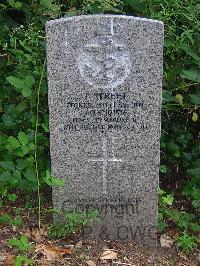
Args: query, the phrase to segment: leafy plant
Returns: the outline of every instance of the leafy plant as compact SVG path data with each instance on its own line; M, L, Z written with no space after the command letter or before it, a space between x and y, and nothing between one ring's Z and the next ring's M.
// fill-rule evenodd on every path
M29 266L31 266L35 265L35 264L34 260L30 259L23 255L18 255L15 260L14 266L23 266L25 264Z
M159 212L158 215L158 227L159 231L163 232L167 227L167 225L164 219L164 217L163 213Z
M76 232L80 229L85 226L90 225L96 220L98 220L98 212L95 210L90 210L92 211L84 212L77 212L75 211L66 213L65 218L66 216L66 223L56 223L52 225L49 231L49 236L53 238L58 238L67 236Z
M21 226L22 224L23 223L21 218L20 215L12 216L8 214L4 214L0 216L0 223L12 226Z
M100 13L108 13L106 12L113 13L121 13L122 11L121 12L122 5L122 1L120 0L103 0L105 1L97 0L83 0L83 6L82 11L84 14L87 13L93 13L91 14Z
M185 231L182 235L177 238L176 245L181 248L184 252L188 253L189 252L194 248L197 247L197 243L196 242L197 238L194 236L192 236L188 234Z
M44 180L47 184L47 185L51 186L55 185L53 186L63 186L64 184L64 180L63 180L59 178L52 177L49 170L46 170L46 175L44 179Z
M189 197L192 199L192 203L193 207L199 210L200 210L200 160L198 159L192 163L192 169L188 169L187 172L190 177L191 175L191 179L185 186L182 193L184 193L182 194Z
M174 198L170 193L168 193L165 191L161 189L159 189L160 201L160 205L164 207L165 206L171 206L173 204Z
M30 250L31 250L32 246L33 245L29 244L29 242L27 236L23 235L18 239L12 239L8 240L8 244L16 248L20 251L26 251L26 252Z

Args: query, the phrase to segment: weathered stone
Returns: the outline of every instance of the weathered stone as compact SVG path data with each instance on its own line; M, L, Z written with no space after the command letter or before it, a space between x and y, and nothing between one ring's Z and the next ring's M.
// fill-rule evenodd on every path
M153 20L126 16L104 15L97 15L93 16L80 16L49 21L46 26L47 36L48 77L50 126L51 162L53 176L61 178L65 181L64 187L53 187L53 200L54 206L64 212L74 210L82 210L98 209L101 215L101 219L99 223L88 229L87 236L99 239L105 239L134 240L149 244L156 244L157 204L157 194L159 167L160 111L161 105L162 58L163 38L163 22Z

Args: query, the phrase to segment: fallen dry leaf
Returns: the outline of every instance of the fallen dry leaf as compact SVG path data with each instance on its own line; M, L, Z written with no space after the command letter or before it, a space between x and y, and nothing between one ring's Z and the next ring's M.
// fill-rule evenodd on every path
M61 259L63 255L69 254L68 255L72 253L72 249L68 248L61 248L49 245L39 245L38 247L37 245L35 252L38 253L43 254L47 260L54 260Z
M81 242L83 241L80 241L76 243L75 248L81 248L83 243Z
M117 253L110 249L105 249L102 254L100 258L100 260L112 260L117 258Z
M43 259L38 261L37 260L37 265L40 266L52 266L54 264L55 265L52 261L48 261L48 260ZM53 263L53 264L52 265L52 263Z
M89 260L85 262L87 263L86 264L89 266L96 266L96 263L94 261L90 260Z
M0 263L2 263L7 259L8 255L6 254L0 254Z
M47 230L47 226L41 226L40 230L39 228L33 228L25 232L22 233L28 237L32 237L36 242L41 242L43 237L46 237L48 235Z
M174 239L169 236L164 234L165 235L163 235L160 237L160 241L161 247L166 247L171 248L173 245L175 241Z
M5 266L9 266L14 265L15 257L15 255L8 255L8 256L4 262L3 266L4 265Z

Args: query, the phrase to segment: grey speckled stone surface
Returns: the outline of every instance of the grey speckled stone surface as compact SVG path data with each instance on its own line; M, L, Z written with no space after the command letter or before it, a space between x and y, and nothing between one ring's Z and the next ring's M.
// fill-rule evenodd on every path
M58 188L53 188L53 199L54 207L61 209L62 213L73 210L83 210L98 209L102 220L85 231L86 237L101 239L112 239L124 241L132 240L151 245L156 244L157 202L157 194L159 167L160 111L161 103L163 31L163 22L126 16L104 15L96 15L94 16L83 16L67 18L50 21L46 24L47 46L50 125L50 136L52 175L64 179L65 183L64 187Z

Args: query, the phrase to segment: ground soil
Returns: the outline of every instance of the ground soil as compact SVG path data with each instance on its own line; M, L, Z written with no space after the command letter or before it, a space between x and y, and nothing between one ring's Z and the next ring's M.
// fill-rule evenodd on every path
M17 202L6 204L0 210L0 217L5 214L9 214L12 218L16 216L16 208L20 213L23 222L20 226L16 226L0 223L0 265L8 266L15 265L16 257L22 254L35 261L35 265L45 266L52 265L62 266L66 265L73 266L81 265L96 266L100 265L127 266L160 265L191 266L200 266L200 250L196 249L186 255L173 244L170 244L170 247L161 247L160 241L164 234L173 239L180 233L173 223L166 229L164 233L158 233L158 246L155 248L144 247L133 242L122 243L111 241L91 241L83 239L80 233L76 233L63 239L50 239L48 236L48 230L49 226L52 222L52 214L49 210L52 208L51 197L51 191L49 190L42 192L43 198L41 225L41 231L38 230L38 218L37 195L31 195L27 200L23 195L19 195ZM175 199L175 208L182 211L191 211L191 203L181 195L182 188L186 180L174 176L169 180L165 180L165 176L161 178L162 182L159 187L172 191ZM8 240L14 238L18 238L22 235L26 235L32 247L28 252L21 252L8 244Z
M32 249L28 252L22 253L35 260L36 265L57 265L61 266L66 265L86 265L90 266L101 265L115 265L121 266L125 265L129 266L140 265L165 265L188 266L197 266L199 262L200 251L194 250L191 254L187 255L180 251L173 245L169 248L160 246L159 242L157 248L150 248L139 245L133 242L129 242L124 244L112 241L92 241L82 239L81 235L75 234L70 237L62 239L50 239L47 235L48 225L51 218L47 212L43 217L43 223L48 222L47 224L43 224L42 227L41 233L38 233L37 224L37 210L33 208L29 209L23 209L21 215L24 222L22 226L18 227L2 224L0 224L0 265L15 265L14 263L16 256L20 254L19 250L8 245L7 240L14 238L19 238L20 235L24 234L28 236L29 241L32 245ZM175 234L176 229L172 229L164 234L170 235ZM9 214L9 208L4 207L1 212L5 211ZM109 253L108 256L103 257L105 251ZM159 234L157 239L159 240L160 236Z

